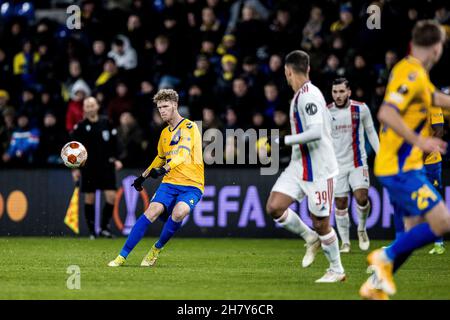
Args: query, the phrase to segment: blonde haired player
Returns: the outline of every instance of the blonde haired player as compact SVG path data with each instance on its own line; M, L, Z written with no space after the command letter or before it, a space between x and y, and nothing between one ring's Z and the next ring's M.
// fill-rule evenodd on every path
M394 214L402 217L407 231L395 240L391 246L373 251L367 258L370 269L375 273L360 287L360 295L367 299L386 299L397 291L393 275L415 250L435 241L450 231L450 215L439 193L428 179L423 169L423 153L442 152L446 150L447 144L439 138L429 136L426 131L427 121L432 105L450 108L450 97L437 90L429 79L429 70L441 58L445 36L442 26L434 20L421 20L415 26L412 33L411 54L396 64L391 73L384 100L377 117L382 125L380 132L380 148L375 161L375 174L389 193L391 201L396 208Z
M143 189L142 184L148 176L155 179L164 175L163 180L152 199L150 205L137 221L133 227L119 255L107 265L113 267L122 266L129 254L145 234L150 224L158 218L162 219L165 223L159 239L152 247L150 251L142 261L141 266L154 266L160 252L164 246L181 226L183 220L194 208L201 198L204 190L204 168L202 152L202 142L199 130L195 123L182 117L178 111L178 95L173 89L162 89L157 92L153 99L162 118L169 125L162 131L158 144L158 154L148 168L134 181L133 185L138 192Z

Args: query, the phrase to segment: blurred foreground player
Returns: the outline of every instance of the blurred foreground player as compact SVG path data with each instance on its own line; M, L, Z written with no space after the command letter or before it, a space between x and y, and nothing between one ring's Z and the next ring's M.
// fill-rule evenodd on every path
M450 215L439 193L428 179L423 168L423 153L444 152L448 145L439 138L431 137L426 133L427 119L432 105L450 108L450 97L437 90L429 80L429 70L441 58L445 34L442 27L434 20L421 20L415 26L412 33L411 54L396 64L391 73L384 100L377 117L382 125L380 132L380 149L375 161L375 174L389 193L391 200L396 207L394 214L403 216L406 232L397 239L391 246L373 251L367 258L369 267L374 273L361 287L360 294L364 299L386 299L397 291L393 275L415 250L434 242L450 231Z
M379 148L379 141L368 106L364 103L350 99L351 92L348 80L344 78L336 78L332 86L332 95L334 102L328 105L332 118L332 134L334 147L339 167L339 174L337 178L335 192L335 214L337 229L342 241L340 253L350 253L350 219L348 209L348 195L351 189L357 204L358 223L357 232L359 243L359 248L364 251L369 250L370 243L366 229L366 222L371 209L368 194L368 190L370 186L369 168L367 162L367 156L365 146L365 133L375 153Z
M310 67L308 54L302 51L293 51L285 57L285 73L287 81L295 93L290 109L291 135L279 138L280 146L292 145L292 154L290 163L277 180L271 191L267 204L266 209L273 219L286 229L304 238L307 245L307 250L302 262L302 267L309 267L313 262L316 255L321 246L330 265L323 277L315 281L319 283L331 283L345 280L345 273L341 262L337 235L329 222L334 194L334 178L338 173L338 166L331 136L331 117L321 91L309 81L309 75ZM289 206L296 200L300 202L308 197L308 207L315 231L311 230Z
M162 132L158 144L158 154L144 173L134 181L133 185L137 191L141 191L143 183L148 176L155 179L164 175L163 180L153 197L149 206L134 225L119 255L107 265L111 267L117 267L124 264L129 254L145 234L148 228L158 217L165 222L159 239L152 247L150 251L141 262L141 266L154 266L160 252L164 246L182 225L182 221L194 208L201 198L204 190L204 169L202 151L202 140L197 125L189 120L181 117L178 111L178 95L173 89L161 89L153 98L162 118L168 125Z
M89 97L84 100L83 105L84 119L75 126L72 135L72 139L80 142L85 146L89 156L85 165L80 170L76 169L71 172L76 183L81 178L81 192L85 193L84 205L85 215L89 230L91 239L94 239L97 235L95 231L95 210L94 206L96 189L104 191L105 199L100 226L101 230L99 235L103 237L112 238L112 234L109 225L113 212L116 194L116 180L115 171L122 169L122 164L117 158L117 142L116 137L117 131L112 126L107 117L98 115L99 109L99 105L95 98Z

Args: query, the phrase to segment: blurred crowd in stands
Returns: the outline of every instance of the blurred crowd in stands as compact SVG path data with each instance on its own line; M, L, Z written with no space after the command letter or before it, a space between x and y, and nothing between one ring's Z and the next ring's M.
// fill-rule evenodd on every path
M276 128L285 134L289 132L289 101L293 94L285 81L283 61L285 54L296 49L306 50L311 56L311 79L325 94L327 102L331 102L331 83L335 77L345 76L350 80L354 99L367 102L374 116L382 100L390 71L396 62L407 54L411 30L416 21L423 18L435 19L442 23L450 35L450 2L441 0L418 1L383 0L375 1L301 0L184 0L74 1L81 8L81 29L69 29L66 24L50 18L37 18L39 10L56 8L57 1L0 1L0 166L35 166L60 165L59 153L63 144L68 141L75 124L83 118L82 103L84 98L91 95L97 98L101 106L101 112L118 128L119 156L126 167L141 167L149 163L155 154L160 131L165 126L152 102L152 97L159 88L173 88L179 92L181 113L192 120L201 120L204 131L210 128L225 129ZM450 86L450 51L447 47L440 62L430 73L436 87ZM372 4L378 5L381 15L381 29L369 29L367 7ZM227 148L225 157L233 157L235 148ZM288 160L290 150L286 149L281 151Z

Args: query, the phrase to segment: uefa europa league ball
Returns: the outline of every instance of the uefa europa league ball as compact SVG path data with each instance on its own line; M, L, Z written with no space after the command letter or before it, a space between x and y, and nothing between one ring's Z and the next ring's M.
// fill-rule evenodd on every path
M70 168L78 168L84 165L87 159L88 155L86 148L79 142L75 141L71 141L64 145L61 151L61 157L65 165Z

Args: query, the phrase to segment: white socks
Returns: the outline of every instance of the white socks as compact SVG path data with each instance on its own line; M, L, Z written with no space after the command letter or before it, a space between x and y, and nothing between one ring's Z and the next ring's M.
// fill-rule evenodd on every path
M358 231L364 231L366 228L366 224L367 218L371 210L371 205L369 200L366 205L367 206L361 207L358 204L357 207L358 218L359 220L358 227Z
M345 243L350 244L350 220L348 210L348 208L341 210L340 210L336 208L335 213L336 223L339 235L343 243Z
M289 231L302 237L307 243L311 243L317 240L318 234L307 226L300 218L298 214L295 213L292 209L288 208L283 214L280 218L275 220L284 228Z
M333 228L332 228L330 233L319 237L321 241L321 245L325 255L329 262L331 270L338 273L344 273L344 269L342 265L340 257L339 246L337 236Z

